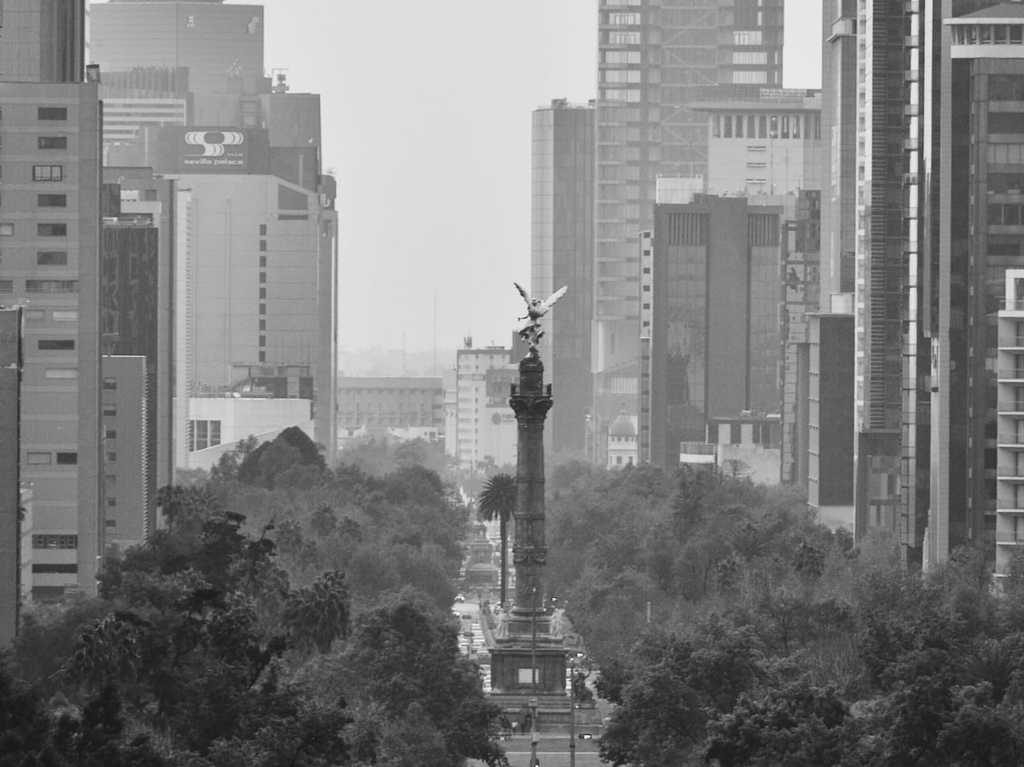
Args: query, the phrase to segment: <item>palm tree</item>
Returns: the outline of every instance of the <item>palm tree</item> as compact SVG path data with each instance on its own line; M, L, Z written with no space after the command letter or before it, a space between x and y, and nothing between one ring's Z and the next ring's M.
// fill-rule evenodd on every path
M478 497L478 516L485 521L498 519L500 526L500 583L501 605L505 606L507 598L507 526L515 510L517 498L516 479L507 473L500 473L492 476L485 483Z

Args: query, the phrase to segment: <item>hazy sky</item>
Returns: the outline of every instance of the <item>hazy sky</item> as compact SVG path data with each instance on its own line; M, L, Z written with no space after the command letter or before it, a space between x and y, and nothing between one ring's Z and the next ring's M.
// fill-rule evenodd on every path
M343 347L380 346L430 349L433 342L433 301L437 294L439 346L447 352L469 333L477 344L507 344L521 303L511 281L529 282L530 244L530 127L532 110L562 96L581 103L596 96L596 0L436 0L265 0L266 67L287 69L293 90L319 92L323 95L325 167L338 175L341 242L340 334ZM821 0L786 0L785 86L819 87Z

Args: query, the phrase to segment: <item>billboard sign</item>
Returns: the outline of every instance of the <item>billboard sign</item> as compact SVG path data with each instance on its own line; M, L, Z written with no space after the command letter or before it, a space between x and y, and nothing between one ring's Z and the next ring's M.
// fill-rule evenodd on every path
M184 168L206 170L244 170L247 164L248 147L246 143L246 136L243 131L195 130L184 131L181 163Z
M161 126L144 129L140 144L146 147L144 161L160 173L243 174L266 174L269 170L269 153L268 134L265 129L242 129L231 127L201 127Z

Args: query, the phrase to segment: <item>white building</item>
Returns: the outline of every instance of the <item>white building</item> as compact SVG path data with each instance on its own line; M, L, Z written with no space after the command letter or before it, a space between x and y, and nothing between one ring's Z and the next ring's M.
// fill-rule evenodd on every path
M609 427L608 435L607 456L608 460L607 467L612 470L638 464L637 417L621 413Z
M997 466L996 541L995 574L997 578L1007 576L1013 559L1024 548L1024 269L1007 269L1005 273L1005 305L998 315L998 333Z
M255 437L260 442L271 441L288 427L297 426L308 435L313 434L312 403L309 399L231 396L191 398L189 402L190 417L187 467L208 470L217 464L223 454L237 449L238 443L250 437Z
M763 89L759 98L729 99L697 103L692 108L708 114L708 155L706 193L722 195L785 195L804 189L822 190L824 183L825 156L821 130L821 92L799 90Z
M454 381L446 377L446 386L452 386L446 392L446 452L457 459L461 468L474 469L491 462L498 466L515 463L517 455L517 428L514 414L508 403L512 384L518 380L518 369L511 361L511 353L508 348L496 346L473 349L471 339L466 339L465 347L458 350Z

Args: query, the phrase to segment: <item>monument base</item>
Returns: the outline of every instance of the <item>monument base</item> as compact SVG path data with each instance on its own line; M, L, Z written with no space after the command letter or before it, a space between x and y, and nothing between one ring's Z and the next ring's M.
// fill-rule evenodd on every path
M538 637L537 646L533 647L528 643L522 643L518 639L496 640L495 645L489 648L491 671L491 687L494 693L524 695L567 695L565 651L560 642L553 644Z

